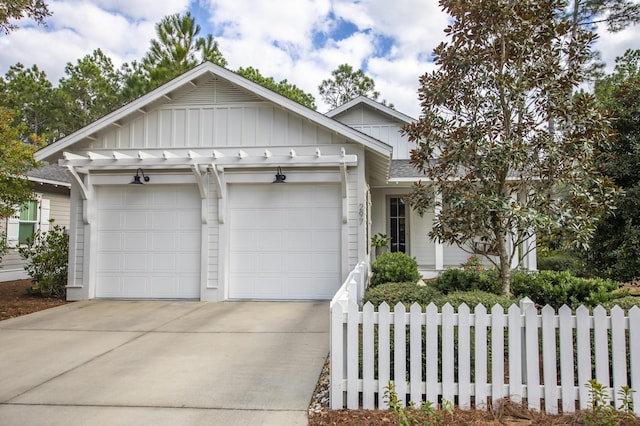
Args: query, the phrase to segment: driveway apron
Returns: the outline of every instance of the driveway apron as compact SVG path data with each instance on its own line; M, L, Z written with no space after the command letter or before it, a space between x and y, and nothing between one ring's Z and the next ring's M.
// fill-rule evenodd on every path
M327 302L222 302L218 303L161 301L83 301L0 322L0 424L5 425L200 425L302 425L307 424L307 408L329 348L329 310Z

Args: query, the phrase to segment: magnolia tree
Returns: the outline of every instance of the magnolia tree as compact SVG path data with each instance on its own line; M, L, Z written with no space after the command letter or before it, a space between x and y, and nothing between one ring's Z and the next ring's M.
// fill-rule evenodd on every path
M419 145L411 154L412 163L426 178L415 185L409 198L411 205L420 213L435 206L438 213L430 237L445 243L455 244L470 252L485 256L499 268L505 294L509 294L513 261L534 247L532 236L536 234L567 234L574 245L586 245L594 230L596 213L610 209L616 190L612 182L598 172L595 161L600 153L596 148L608 139L607 120L602 116L592 95L574 92L585 76L592 46L596 37L588 27L574 25L566 12L568 2L561 0L490 0L479 2L461 2L454 0L441 0L440 4L453 20L445 31L449 39L433 51L438 69L421 77L419 95L422 111L421 119L403 129L411 140Z

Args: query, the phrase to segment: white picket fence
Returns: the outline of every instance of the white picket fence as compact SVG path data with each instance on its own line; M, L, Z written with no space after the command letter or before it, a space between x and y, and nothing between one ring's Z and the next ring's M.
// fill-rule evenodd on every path
M539 312L528 299L509 308L507 312L498 304L489 311L480 304L472 311L464 304L456 311L447 303L440 312L433 303L423 311L420 305L414 304L407 313L403 304L395 305L393 313L385 302L376 309L368 302L360 312L357 302L359 279L366 269L365 265L358 272L349 278L331 303L331 409L386 409L385 388L392 383L399 398L419 405L423 400L437 404L440 398L453 402L462 409L478 408L483 409L507 397L534 410L555 414L559 412L569 413L590 407L588 381L593 378L599 383L607 386L610 399L618 407L621 402L618 392L625 385L640 390L640 308L631 308L627 317L619 307L613 307L609 315L603 307L595 308L592 315L586 307L580 307L575 314L565 305L557 313L548 305ZM640 414L640 391L632 394L635 415Z

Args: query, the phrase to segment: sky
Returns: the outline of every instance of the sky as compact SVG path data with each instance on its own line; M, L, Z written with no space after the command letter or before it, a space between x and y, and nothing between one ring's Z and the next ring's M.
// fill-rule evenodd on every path
M52 15L44 28L26 20L19 21L20 29L7 35L0 35L0 74L4 75L10 66L19 62L28 67L36 63L54 84L64 75L64 67L99 48L111 58L116 66L143 58L155 33L155 24L166 15L190 11L202 29L200 35L213 34L231 70L251 66L278 81L284 79L315 96L319 112L325 112L330 108L321 102L317 88L340 64L347 63L362 70L373 79L382 99L393 104L398 111L417 118L420 112L417 94L419 76L434 69L431 52L445 37L444 32L448 19L434 0L338 0L47 0ZM602 30L595 49L600 51L609 71L613 69L615 58L629 48L640 49L640 24L613 35Z

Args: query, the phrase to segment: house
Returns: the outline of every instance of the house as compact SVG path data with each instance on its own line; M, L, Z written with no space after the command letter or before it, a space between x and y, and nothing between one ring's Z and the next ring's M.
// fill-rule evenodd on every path
M24 244L38 231L46 232L49 228L49 220L53 219L55 223L68 228L70 224L70 194L71 180L65 169L56 165L46 165L37 169L33 169L27 173L27 178L33 183L34 199L28 202L17 210L15 215L1 222L2 230L9 250L2 259L0 271L0 282L29 278L24 268L25 262L16 250L19 245Z
M417 257L422 267L436 269L463 261L466 256L428 242L429 216L417 218L402 203L409 183L407 162L409 149L398 130L410 118L362 97L324 116L212 63L204 63L146 95L36 153L36 159L61 165L72 177L69 277L67 293L68 300L106 298L195 299L213 301L233 299L286 300L331 299L351 269L360 261L369 258L371 233L391 229L392 246Z

